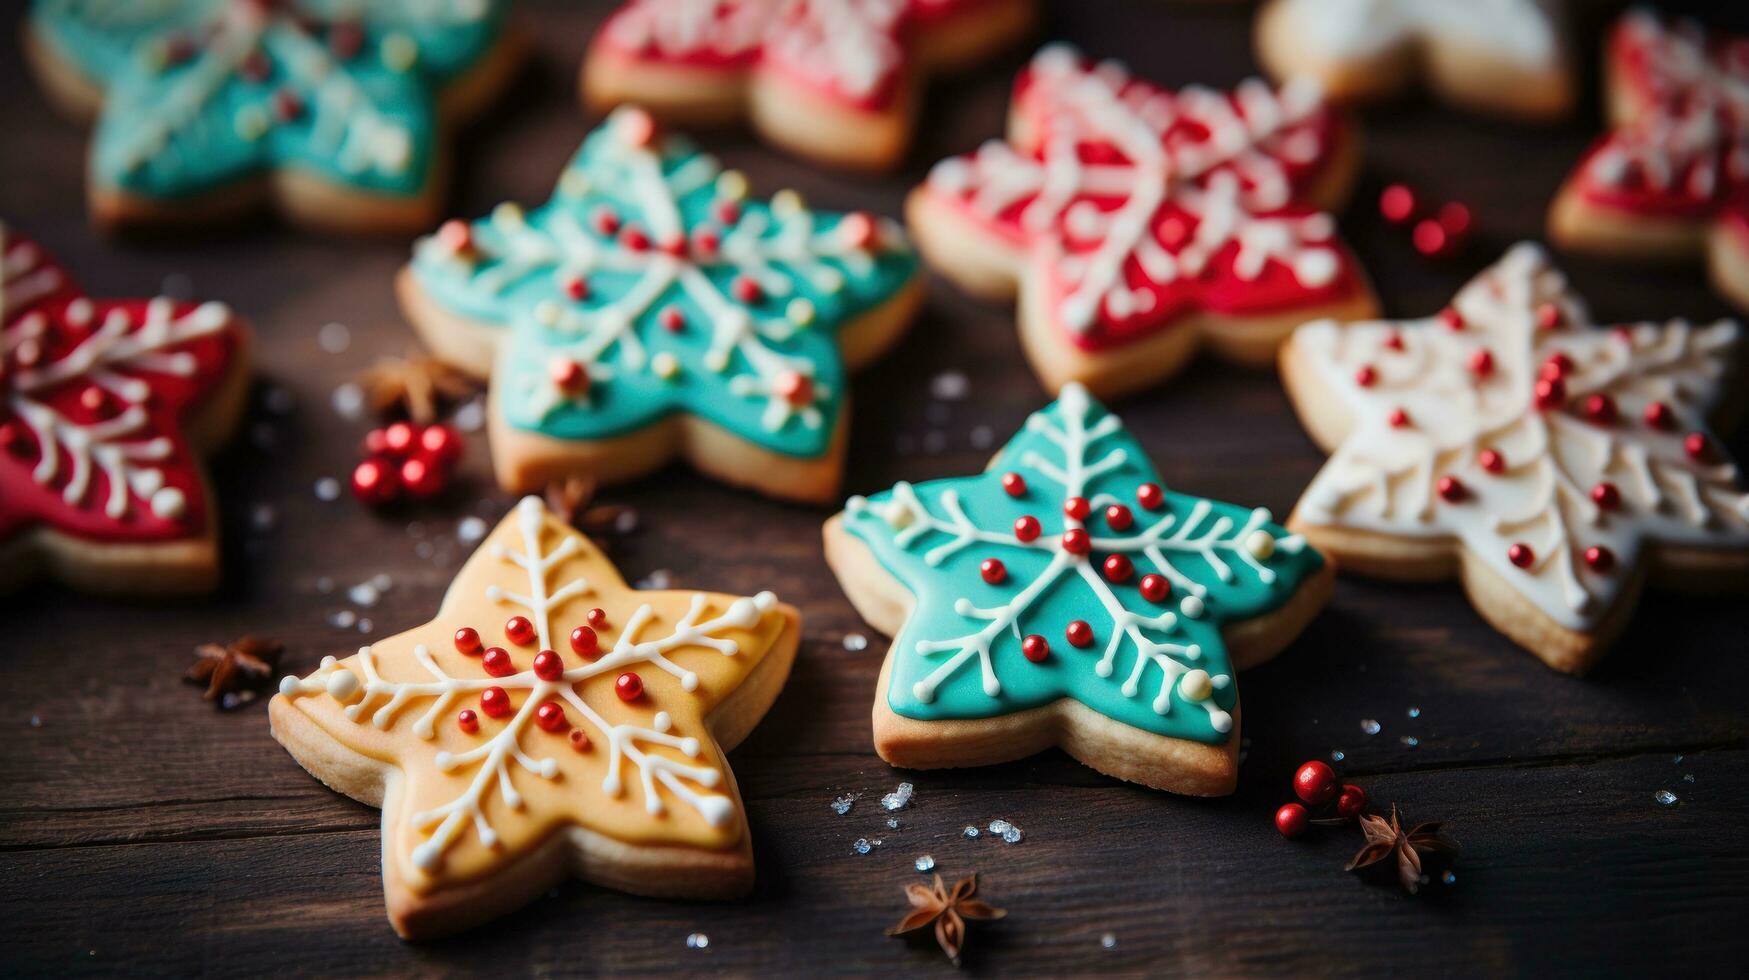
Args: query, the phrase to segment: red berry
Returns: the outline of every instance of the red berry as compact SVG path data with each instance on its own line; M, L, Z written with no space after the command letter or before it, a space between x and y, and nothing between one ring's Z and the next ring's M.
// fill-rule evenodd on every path
M730 289L734 299L741 303L750 305L759 303L763 298L763 290L755 280L745 275L734 278Z
M533 642L536 637L536 631L532 622L526 617L518 615L508 619L504 628L505 634L510 641L519 645L526 645Z
M1700 432L1690 432L1684 439L1684 449L1687 455L1694 461L1704 463L1713 461L1713 453L1711 442L1705 434Z
M1615 563L1615 556L1609 548L1602 546L1593 546L1586 549L1583 555L1586 565L1593 571L1599 573L1605 573L1612 569Z
M581 656L592 658L599 654L599 640L594 630L586 626L580 626L573 629L570 634L569 641L574 652Z
M1449 503L1457 503L1465 499L1467 495L1467 488L1457 477L1446 475L1439 478L1437 482L1437 491L1442 498Z
M1114 530L1121 531L1129 529L1133 523L1133 512L1127 507L1120 504L1112 504L1107 507L1105 513L1105 519L1108 526Z
M588 751L592 745L586 732L580 728L575 728L569 734L569 739L572 746L576 751L581 752Z
M1387 335L1383 343L1384 347L1392 351L1403 351L1405 344L1401 332L1394 330Z
M1115 583L1127 582L1134 574L1134 565L1128 557L1120 554L1115 554L1107 557L1103 564L1103 570L1107 579Z
M1438 224L1454 242L1463 239L1469 232L1473 223L1472 214L1467 206L1458 202L1448 202L1439 208L1437 216Z
M1485 377L1493 373L1495 362L1491 351L1482 348L1473 351L1469 359L1469 370L1478 377Z
M1510 562L1515 566L1521 568L1527 568L1534 564L1535 554L1532 548L1527 544L1520 542L1512 544L1509 548L1507 555Z
M426 427L419 435L418 444L421 451L441 466L447 467L453 464L461 455L463 448L463 438L451 427L440 422Z
M590 609L586 614L586 621L590 627L596 630L603 630L608 624L608 619L604 609L596 607Z
M1399 407L1392 410L1387 419L1389 425L1394 428L1402 428L1407 427L1411 424L1411 420L1405 409Z
M1369 364L1358 368L1355 373L1355 383L1361 387L1371 387L1376 383L1378 374L1376 368Z
M650 246L650 240L646 232L634 225L627 225L619 236L620 244L628 251L639 253L646 251Z
M684 235L672 234L659 243L659 248L664 252L676 258L684 257L687 251L687 242Z
M1486 472L1497 475L1503 472L1506 465L1504 456L1499 451L1492 449L1482 450L1478 457L1478 462Z
M480 700L481 708L488 717L499 718L510 713L511 708L508 694L501 688L493 686L486 689L482 692Z
M1573 370L1574 363L1569 355L1562 351L1556 351L1547 357L1539 370L1539 376L1544 379L1551 380L1562 380Z
M1022 651L1027 660L1034 663L1043 663L1051 653L1048 642L1044 637L1037 634L1029 634L1022 640Z
M1085 648L1093 642L1094 636L1091 624L1081 620L1074 620L1068 624L1065 630L1065 637L1072 646L1079 648Z
M1140 580L1140 590L1144 598L1153 603L1163 602L1171 594L1171 586L1169 580L1162 575L1156 574L1147 574Z
M482 643L477 630L467 627L456 630L454 641L457 650L465 655L476 656L482 652Z
M383 460L367 459L356 465L351 478L351 488L355 497L367 505L381 505L394 500L400 493L400 481L395 469Z
M542 729L551 732L558 732L568 727L568 722L561 704L554 701L548 701L543 703L537 708L535 720Z
M1535 313L1537 327L1541 330L1553 330L1561 326L1564 318L1562 312L1559 307L1552 303L1543 303L1538 306Z
M1007 573L1004 563L998 559L990 558L983 561L980 566L980 574L985 582L992 585L999 585L1007 579Z
M1150 511L1160 509L1164 503L1164 491L1158 484L1146 483L1139 486L1136 491L1137 502L1145 509Z
M1015 520L1013 527L1015 537L1022 542L1031 542L1038 538L1041 532L1041 526L1037 519L1030 515L1025 515Z
M1345 819L1353 819L1357 817L1365 810L1368 800L1367 795L1363 789L1353 784L1344 784L1341 789L1336 801L1336 810L1339 816Z
M1656 429L1667 431L1675 427L1675 421L1674 413L1668 405L1660 400L1648 403L1644 411L1644 418L1647 424Z
M1586 416L1592 423L1602 426L1612 425L1617 421L1618 415L1616 404L1608 394L1594 393L1586 398L1583 405L1583 410Z
M1447 254L1453 249L1453 237L1438 221L1431 219L1424 219L1416 223L1412 233L1412 243L1415 249L1424 256L1439 257Z
M404 456L412 450L416 442L417 432L409 422L399 421L391 424L383 430L383 450L389 454L396 456Z
M1073 520L1082 521L1086 519L1090 512L1090 505L1085 497L1075 496L1067 499L1063 506L1064 515Z
M1607 511L1614 511L1620 506L1621 498L1618 487L1611 482L1603 481L1593 486L1590 492L1590 499L1601 509Z
M400 482L410 495L417 498L427 498L440 493L447 486L447 476L442 468L433 459L423 456L415 456L401 461L399 469Z
M685 316L677 306L666 306L659 314L659 321L662 327L670 332L677 333L685 327Z
M1303 806L1297 803L1288 803L1279 808L1275 815L1275 825L1282 836L1291 839L1301 836L1309 827L1309 820L1307 812Z
M574 276L567 279L564 284L565 293L574 301L581 302L590 296L590 289L586 280L579 276Z
M1337 794L1338 786L1334 772L1328 764L1318 760L1313 760L1302 764L1296 772L1294 779L1294 787L1297 796L1307 804L1319 805L1329 802Z
M620 223L619 217L613 209L605 205L601 205L594 211L594 222L598 231L605 235L613 235L619 227Z
M644 687L641 677L637 673L628 671L620 674L615 680L615 693L624 702L632 702L637 700L643 695Z
M1382 192L1379 201L1379 209L1382 216L1391 224L1403 224L1413 218L1419 208L1414 191L1406 185L1398 183L1389 185Z
M483 667L489 675L497 677L507 676L516 672L515 668L507 651L499 647L492 647L485 651L482 658Z
M1085 555L1090 551L1091 545L1089 536L1084 529L1074 528L1063 533L1061 539L1062 547L1068 552L1075 555Z
M1001 484L1004 490L1009 496L1018 498L1025 495L1027 491L1027 483L1020 474L1013 472L1006 472L1001 478Z
M1566 393L1564 382L1559 379L1544 378L1537 381L1534 387L1534 399L1536 407L1545 411L1557 408L1565 401Z
M1438 318L1447 329L1455 332L1463 330L1467 324L1464 318L1454 307L1448 306L1439 311Z
M561 659L557 653L551 650L543 650L535 656L533 663L533 669L537 676L546 681L556 681L562 678L565 668Z
M463 709L456 714L457 727L463 732L469 734L477 733L479 726L477 715L472 709Z

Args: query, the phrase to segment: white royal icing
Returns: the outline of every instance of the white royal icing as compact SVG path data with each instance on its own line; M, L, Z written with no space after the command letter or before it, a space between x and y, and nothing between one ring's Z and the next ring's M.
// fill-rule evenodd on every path
M1293 43L1311 54L1329 58L1368 58L1405 44L1448 40L1474 46L1488 55L1533 68L1554 68L1558 53L1557 39L1548 15L1535 0L1278 0L1281 29L1293 38Z

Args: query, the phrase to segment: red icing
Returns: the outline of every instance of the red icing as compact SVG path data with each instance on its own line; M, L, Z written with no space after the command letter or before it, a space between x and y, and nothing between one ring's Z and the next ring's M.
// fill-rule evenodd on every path
M156 349L149 360L104 363L101 373L78 369L63 379L44 379L44 374L65 370L96 349L88 343L115 314L125 314L129 326L124 337L138 335L144 327L149 304L169 301L87 299L61 266L36 245L0 226L0 252L5 264L5 285L0 288L0 333L0 429L24 434L12 448L0 452L0 541L39 526L92 541L156 542L203 537L208 519L208 503L198 463L187 445L181 426L225 378L240 350L240 326L227 314L219 330ZM84 426L136 412L143 414L143 424L111 437L107 445L128 453L159 445L169 447L165 457L132 462L136 470L161 472L163 487L179 489L186 501L180 516L162 517L152 513L149 497L128 489L125 514L110 517L111 476L94 460L86 490L71 503L64 497L76 460L62 442L56 441L58 472L45 484L33 477L43 452L27 405L52 411L73 425ZM137 403L114 389L144 383L148 395ZM192 314L200 304L177 302L169 306L173 320ZM186 375L164 370L163 356L183 360L191 369ZM87 302L92 310L88 321L69 313Z
M1571 177L1578 194L1590 204L1637 215L1682 219L1705 219L1749 183L1749 101L1742 94L1749 83L1749 38L1721 35L1707 36L1688 24L1670 25L1645 12L1626 16L1613 30L1606 56L1631 118L1595 142Z
M1014 96L1018 137L1011 137L1009 148L991 147L953 162L971 175L962 188L931 179L929 191L968 221L1030 255L1028 275L1040 277L1047 310L1057 310L1077 284L1063 269L1064 256L1077 260L1098 254L1107 243L1104 235L1078 235L1070 216L1077 208L1104 217L1120 211L1132 197L1122 182L1092 190L1075 189L1045 228L1028 227L1023 216L1042 196L1038 188L1011 196L993 214L979 198L996 184L979 176L981 154L1000 166L1005 156L1037 169L1049 165L1059 120L1067 119L1080 171L1116 174L1135 166L1118 143L1101 138L1054 79L1040 80L1037 63L1020 74ZM1239 316L1315 308L1357 295L1366 288L1356 260L1332 235L1307 237L1333 260L1336 273L1320 284L1308 285L1282 260L1271 257L1248 279L1235 267L1243 245L1232 237L1211 252L1198 270L1162 280L1152 275L1135 250L1124 261L1121 280L1142 299L1120 314L1101 301L1091 324L1080 330L1059 321L1060 332L1083 350L1109 349L1153 335L1200 311ZM1286 203L1270 209L1241 204L1245 218L1330 220L1303 200L1309 189L1325 173L1344 134L1339 117L1321 102L1313 112L1283 127L1274 138L1251 144L1252 161L1229 159L1191 177L1167 177L1168 194L1148 221L1153 246L1178 258L1196 244L1200 224L1209 218L1209 206L1186 201L1182 191L1205 196L1213 182L1237 177L1241 201L1259 188L1247 164L1261 156L1277 167L1286 185ZM1175 169L1200 155L1214 152L1209 118L1183 93L1175 95L1144 81L1124 78L1118 96L1129 106L1171 101L1175 117L1155 136ZM1248 117L1245 100L1235 93L1215 96L1242 118ZM1105 71L1081 62L1075 80Z

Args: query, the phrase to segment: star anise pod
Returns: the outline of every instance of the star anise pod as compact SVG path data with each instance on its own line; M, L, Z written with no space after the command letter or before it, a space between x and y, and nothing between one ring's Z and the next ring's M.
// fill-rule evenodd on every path
M631 511L622 505L593 503L599 485L592 477L572 476L548 483L543 494L548 507L561 521L599 540L602 536L619 528L621 517Z
M966 919L995 920L1005 916L1006 912L976 898L977 876L973 874L957 882L950 891L945 888L940 875L935 874L932 886L914 884L907 886L906 893L913 910L888 932L888 936L899 936L933 925L936 940L946 955L957 965L966 939Z
M359 376L370 408L379 415L403 410L410 420L423 425L436 421L442 401L461 401L472 394L475 386L466 376L438 360L427 355L415 355L404 358L383 357Z
M1344 870L1354 871L1364 869L1394 858L1399 882L1411 895L1418 892L1423 874L1423 856L1449 853L1456 850L1456 845L1442 835L1443 822L1424 822L1405 832L1400 823L1397 808L1393 803L1389 820L1374 814L1364 814L1359 817L1359 825L1367 841Z
M229 644L205 643L195 648L197 658L184 675L188 683L207 685L202 698L211 701L218 700L224 708L253 700L252 696L241 698L229 697L233 695L253 694L271 683L279 659L284 648L279 642L253 636L245 636Z

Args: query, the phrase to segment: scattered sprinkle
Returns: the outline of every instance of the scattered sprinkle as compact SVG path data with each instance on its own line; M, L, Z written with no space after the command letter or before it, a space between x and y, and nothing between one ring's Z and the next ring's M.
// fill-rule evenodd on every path
M30 727L39 728L43 725L42 719L37 715L32 715L29 720Z
M374 624L372 620L366 617L362 617L358 619L356 628L360 634L368 634L372 632L374 628Z
M341 491L341 486L337 479L330 477L323 477L314 482L314 493L317 499L326 502L331 502L339 498Z
M859 652L865 650L868 645L868 640L865 635L858 633L850 633L845 635L842 642L845 649L852 652Z
M1010 825L1002 832L1002 837L1005 842L1009 844L1015 844L1020 842L1023 838L1023 833L1020 828Z
M355 383L347 382L336 387L331 396L331 406L336 413L344 419L354 421L362 419L365 409L365 395L361 386Z
M335 587L335 582L331 577L323 576L317 579L315 585L317 592L324 595L332 593Z
M469 516L464 518L458 523L456 533L458 541L465 545L471 545L481 540L486 534L488 530L487 522L476 516Z
M846 815L853 807L857 796L847 794L836 799L830 804L831 808L839 815Z
M970 444L975 449L986 449L994 445L995 435L993 428L987 425L979 425L972 429L970 435Z
M1341 762L1345 760L1346 756L1345 751L1338 749L1334 749L1330 754L1331 760L1335 762Z
M859 838L853 843L853 848L857 854L865 855L869 853L872 848L871 842L866 838Z
M476 432L483 428L485 419L484 400L477 398L460 406L454 414L453 421L456 428L463 432Z
M931 855L925 854L917 858L914 863L916 870L921 873L926 873L932 871L935 866L935 861Z
M357 617L355 613L350 610L341 610L332 614L329 618L330 624L340 629L351 629L356 625Z
M914 785L908 782L900 782L897 787L896 791L885 795L881 801L883 808L889 811L894 811L905 808L910 803L914 793Z
M274 507L265 503L259 503L252 508L250 521L253 529L259 533L266 533L272 531L278 525L278 514Z
M1673 764L1679 765L1684 761L1684 756L1680 754L1673 757Z
M1691 773L1687 773L1682 776L1684 782L1692 783L1696 780L1694 774Z
M351 342L351 335L349 330L345 325L338 322L330 322L319 329L317 336L318 347L325 352L331 354L340 354L345 352L349 349Z
M368 582L358 584L350 588L347 593L348 600L356 605L368 608L373 606L380 600L380 591L374 584Z
M665 569L657 569L642 579L637 584L637 588L651 590L664 590L670 588L672 581L672 573Z
M688 948L697 949L706 949L710 944L710 940L707 934L701 933L691 933L686 939L686 944Z
M1442 882L1448 886L1455 884L1457 877L1454 872L1447 870L1442 876Z
M930 387L931 396L942 401L957 401L965 399L969 392L969 379L964 373L956 370L940 372L932 379Z
M1377 720L1371 719L1363 719L1360 723L1361 728L1364 733L1368 735L1376 735L1381 729L1381 725Z
M1400 736L1399 742L1406 747L1413 748L1419 746L1419 741L1417 737L1409 735Z
M1116 947L1117 943L1117 938L1114 933L1108 932L1102 935L1100 939L1101 946L1106 949L1111 949Z
M1676 804L1679 798L1672 792L1666 789L1661 789L1654 794L1654 799L1658 804L1668 806Z
M1421 708L1412 706L1407 709L1407 716L1412 719L1420 716L1421 712Z
M980 830L974 826L966 826L963 831L963 836L969 839L980 837Z
M888 819L886 823L888 828L896 830L900 828L900 822L898 818L894 817Z

